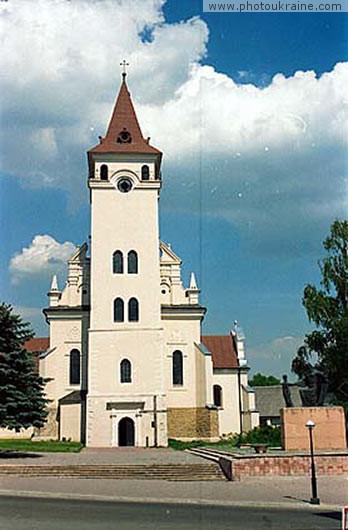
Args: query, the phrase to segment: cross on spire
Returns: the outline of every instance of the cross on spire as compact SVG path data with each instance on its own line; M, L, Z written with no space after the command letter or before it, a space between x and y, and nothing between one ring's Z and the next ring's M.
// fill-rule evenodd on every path
M119 65L123 67L122 76L124 81L127 74L126 67L130 65L129 64L125 59L120 63L121 64Z

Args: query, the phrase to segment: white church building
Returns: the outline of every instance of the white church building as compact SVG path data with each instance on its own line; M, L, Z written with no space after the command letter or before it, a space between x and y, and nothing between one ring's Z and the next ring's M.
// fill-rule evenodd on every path
M79 247L68 263L67 285L60 291L55 275L49 293L49 307L43 310L50 329L49 347L40 357L40 374L50 379L46 387L50 410L47 425L39 434L43 437L81 441L91 447L134 446L167 446L169 438L215 440L224 434L246 431L258 424L253 391L247 387L248 368L244 353L244 336L237 324L227 336L201 336L201 326L206 310L199 302L199 290L193 273L188 288L183 285L181 277L181 260L169 246L159 240L158 206L162 184L161 175L162 153L143 138L123 73L122 82L106 135L97 146L88 151L90 201L91 205L91 241Z

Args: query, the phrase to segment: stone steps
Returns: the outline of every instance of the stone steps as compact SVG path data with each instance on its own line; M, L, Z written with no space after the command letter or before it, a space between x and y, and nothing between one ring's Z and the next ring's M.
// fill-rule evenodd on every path
M138 464L90 465L84 464L78 465L0 465L0 476L43 477L78 478L95 479L99 478L108 479L131 479L181 481L203 481L224 480L224 476L217 464L181 464L177 465L161 464L148 465L142 464Z

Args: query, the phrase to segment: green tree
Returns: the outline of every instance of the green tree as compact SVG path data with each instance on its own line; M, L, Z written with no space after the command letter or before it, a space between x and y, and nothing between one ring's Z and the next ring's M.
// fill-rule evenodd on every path
M292 369L297 375L302 376L304 363L309 361L315 352L318 359L317 366L327 376L329 383L329 389L335 396L335 402L348 408L348 220L341 221L337 220L331 226L330 234L323 243L328 256L318 263L322 276L319 289L310 284L305 287L302 301L307 313L310 322L314 323L317 329L306 335L304 346L300 348L292 364Z
M23 344L35 335L30 329L28 323L24 323L19 315L13 314L13 307L1 302L0 307L0 427L4 427L18 431L22 428L33 426L38 428L43 427L47 414L47 400L44 396L45 380L36 373L32 354L26 351Z
M249 381L249 385L252 386L267 386L278 385L280 384L280 380L272 375L267 376L260 373L256 373Z

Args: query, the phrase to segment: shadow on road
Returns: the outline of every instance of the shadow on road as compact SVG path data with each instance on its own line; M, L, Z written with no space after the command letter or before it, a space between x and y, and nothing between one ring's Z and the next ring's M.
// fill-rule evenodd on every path
M0 451L0 459L8 459L29 458L41 458L42 456L43 455L29 452L25 452L15 451L7 450L9 451Z
M301 499L301 498L289 495L287 495L283 496L284 499L288 499L297 501L302 502L308 504L310 503L308 499Z
M336 520L341 521L342 517L342 516L341 512L337 511L332 511L328 512L316 512L315 515L318 516Z

